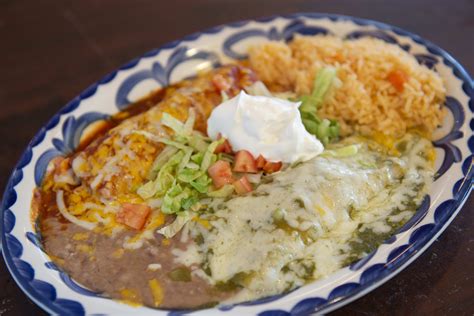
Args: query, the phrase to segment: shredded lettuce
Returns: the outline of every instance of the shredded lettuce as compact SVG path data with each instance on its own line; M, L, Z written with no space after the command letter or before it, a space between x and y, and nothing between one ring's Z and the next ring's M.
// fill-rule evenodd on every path
M190 188L186 186L182 187L179 183L175 184L168 190L163 198L163 202L161 207L161 211L166 214L173 214L178 213L183 210L187 210L197 202L198 202L198 197L197 192L193 192Z
M165 126L169 127L171 129L175 132L175 134L179 135L183 134L184 130L184 125L182 122L175 118L171 115L167 113L163 113L162 120L161 118L161 123Z
M226 139L222 138L220 139L215 141L210 144L207 149L202 159L201 166L201 170L203 171L207 171L210 166L216 161L217 161L217 155L213 153L216 149L218 145L222 144L225 140Z
M222 102L225 102L229 100L229 97L225 91L221 90L221 94Z
M208 195L208 196L213 197L218 197L222 198L230 196L234 191L234 186L229 184L225 185L221 188L217 190L209 192Z
M204 174L201 170L191 169L187 168L184 168L184 169L178 172L177 177L181 182L188 183L197 179Z
M158 171L178 150L178 149L172 146L166 146L162 151L155 159L150 170L148 177L149 179L153 179L155 178Z
M165 112L162 118L162 124L172 129L174 133L168 138L160 137L146 131L134 131L153 141L167 145L164 149L155 159L149 173L149 181L138 188L137 193L145 200L159 199L161 203L161 211L166 214L179 214L189 211L198 211L202 206L199 201L208 197L212 181L207 174L207 169L217 160L217 156L214 152L217 146L222 143L224 139L214 141L198 132L193 130L196 118L196 112L191 108L187 120L183 123ZM217 195L229 195L223 191L217 190Z
M171 238L177 234L184 226L184 225L192 219L192 215L188 212L182 212L177 216L173 222L165 227L162 228L157 231L158 233L163 235L167 238Z
M308 132L314 135L321 141L326 145L339 137L339 125L336 120L320 119L313 113L302 113L302 120L304 125Z
M196 118L196 113L194 109L192 108L190 108L188 114L188 118L185 123L183 127L183 131L182 134L187 135L191 135L193 131L194 125Z
M177 197L181 192L182 194L182 189L179 184L177 184L170 188L166 193L163 198L161 209L162 212L166 214L171 214L176 213L180 210L181 206L181 201Z
M262 81L256 81L256 82L249 86L245 87L245 91L249 94L255 96L265 96L270 97L274 96L272 94L265 85Z
M155 142L162 143L166 145L172 146L183 150L190 148L190 147L183 144L183 137L179 135L175 137L175 141L168 139L170 138L160 137L155 135L149 132L141 130L137 131L132 132L136 134L142 135Z
M294 101L301 101L302 103L299 108L302 121L307 131L315 136L326 145L339 137L339 123L335 120L321 119L316 115L317 109L323 104L324 98L325 98L332 85L337 86L338 81L336 68L332 67L324 67L317 74L313 85L313 89L311 95L304 95L298 98L294 98L294 94L286 92L287 93L278 93L272 94L264 84L260 80L245 88L248 94L256 96L275 96L281 98L287 98Z
M193 152L192 148L187 148L189 149L184 150L184 154L182 159L178 167L178 172L182 171L186 166L189 162Z
M156 188L157 183L154 181L148 181L148 182L141 186L137 189L137 194L142 198L145 200L152 198L159 189L160 188Z
M191 209L192 206L196 205L196 203L200 200L195 196L190 196L182 200L182 204L181 206L184 210L188 210Z
M207 149L208 143L204 140L202 136L196 133L195 135L190 136L188 141L190 146L199 152L205 151Z
M340 158L345 157L349 157L353 156L357 154L360 147L360 146L356 144L352 144L344 147L334 149L326 150L321 154L321 156L326 157L336 157Z
M201 165L204 155L203 152L198 152L200 153L197 153L191 156L191 161L197 164ZM207 148L206 149L207 151Z
M190 185L200 193L207 193L210 185L212 182L212 180L205 174L203 174L195 180L189 182Z
M197 164L191 161L190 161L186 164L186 168L188 169L197 170L201 169L199 168L201 167Z
M165 163L163 165L157 174L155 179L148 182L141 186L137 190L137 194L145 200L154 197L161 197L168 189L174 182L174 178L173 171L182 159L184 155L183 151L179 151L175 154Z
M299 108L303 123L308 132L314 135L325 144L325 145L338 138L339 134L339 126L338 122L334 120L322 119L319 118L316 113L318 109L322 104L326 95L335 81L337 81L337 70L333 67L324 67L316 75L311 95L305 95L300 97L299 99L302 103Z
M253 84L249 86L245 87L245 91L250 95L257 96L261 96L274 97L282 99L294 100L297 99L297 95L292 91L276 92L271 92L267 87L262 81L258 81Z
M217 160L222 160L227 161L232 164L234 161L234 156L229 154L223 153L219 153L217 156Z
M309 112L314 113L324 100L324 98L336 77L337 70L333 67L323 67L316 75L315 80L313 86L313 90L311 95L306 95L301 98L302 104L300 107L300 112Z
M170 140L166 138L162 137L158 137L160 138L157 138L157 142L160 142L170 146L173 146L179 149L186 150L191 149L191 147L185 145L179 142Z

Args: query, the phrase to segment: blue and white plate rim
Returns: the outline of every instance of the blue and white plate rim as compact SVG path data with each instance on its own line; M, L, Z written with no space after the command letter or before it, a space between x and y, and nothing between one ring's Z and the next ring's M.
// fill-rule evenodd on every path
M463 108L471 113L470 121L471 135L464 135L463 139L467 140L468 146L467 158L461 162L464 175L451 202L446 205L446 210L449 210L449 216L445 217L423 238L423 242L418 242L416 247L412 247L412 252L403 260L398 260L390 273L381 275L363 286L355 287L341 295L335 295L332 299L316 298L321 300L313 300L309 297L290 308L289 312L293 314L299 312L307 313L319 307L325 312L337 308L354 300L372 290L393 277L420 255L444 230L454 218L461 208L472 189L473 172L472 163L474 140L472 133L474 122L472 115L474 108L472 90L473 82L467 71L451 56L442 49L414 34L396 27L374 21L346 16L330 14L314 13L300 13L288 15L279 15L261 19L236 22L223 25L189 35L180 40L168 43L157 49L151 51L138 58L131 61L88 88L59 111L38 133L29 144L11 175L5 190L3 197L1 217L2 227L2 245L4 257L10 272L19 286L31 299L45 310L51 313L57 313L62 311L53 301L49 301L38 294L23 277L14 262L6 242L6 229L5 213L11 205L11 200L17 198L14 188L22 179L22 169L31 163L29 155L32 149L43 141L44 134L58 124L61 116L72 112L79 107L81 100L88 98L94 94L98 86L107 84L122 70L131 69L137 65L141 59L148 58L158 55L161 50L175 48L184 43L190 43L204 34L216 34L227 28L238 29L251 22L264 23L270 23L276 19L284 19L292 21L302 18L313 19L328 19L334 22L348 21L358 25L373 26L377 29L391 31L399 35L408 37L417 43L424 46L433 53L441 57L445 64L452 68L456 75L463 83L463 88L469 100L468 105ZM264 315L280 315L287 313L282 310L268 310L260 313ZM61 301L54 296L54 301Z

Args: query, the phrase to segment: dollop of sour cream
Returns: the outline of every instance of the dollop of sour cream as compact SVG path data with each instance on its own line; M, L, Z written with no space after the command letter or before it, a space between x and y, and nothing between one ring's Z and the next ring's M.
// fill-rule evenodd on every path
M307 132L302 122L298 108L300 104L278 98L265 96L251 96L242 91L239 95L222 103L213 110L207 122L207 133L213 139L217 139L219 134L228 139L234 151L245 150L249 151L255 158L261 155L268 160L273 162L280 161L287 163L292 163L298 161L307 161L323 152L324 148L321 142L314 136Z

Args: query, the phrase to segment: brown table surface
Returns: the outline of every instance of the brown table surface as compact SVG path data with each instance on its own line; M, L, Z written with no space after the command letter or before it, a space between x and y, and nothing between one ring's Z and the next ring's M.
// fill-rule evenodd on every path
M474 0L447 1L437 0L370 1L330 0L325 1L281 0L264 1L254 0L205 0L185 1L181 0L91 1L65 0L49 1L0 0L0 107L0 159L1 193L13 167L27 143L41 126L61 107L90 84L134 57L184 35L227 22L279 14L299 12L328 12L370 18L402 27L420 35L444 48L462 63L470 73L474 73ZM458 216L437 241L408 268L376 290L347 306L336 311L334 315L355 314L359 315L378 314L401 315L447 314L474 315L474 239L472 235L474 227L474 199L472 194ZM9 275L4 263L0 259L0 315L20 315L43 314L41 310L28 300Z

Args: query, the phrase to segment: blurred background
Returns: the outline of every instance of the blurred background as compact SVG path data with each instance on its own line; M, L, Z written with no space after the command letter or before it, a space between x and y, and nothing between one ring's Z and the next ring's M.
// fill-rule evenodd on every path
M11 170L28 142L47 120L65 104L92 83L131 59L159 46L188 34L223 23L278 14L301 12L335 13L372 19L398 26L416 33L442 47L462 63L469 73L474 74L474 0L445 1L441 0L392 0L388 1L362 0L197 0L190 1L178 0L91 1L53 0L26 1L22 0L0 0L0 105L0 193L4 189ZM364 315L375 314L398 315L417 314L422 315L447 314L474 315L474 199L471 195L458 216L438 240L417 260L397 276L376 290L353 303L333 313L333 315ZM0 315L19 315L44 314L41 310L28 300L11 278L2 260L0 260Z

